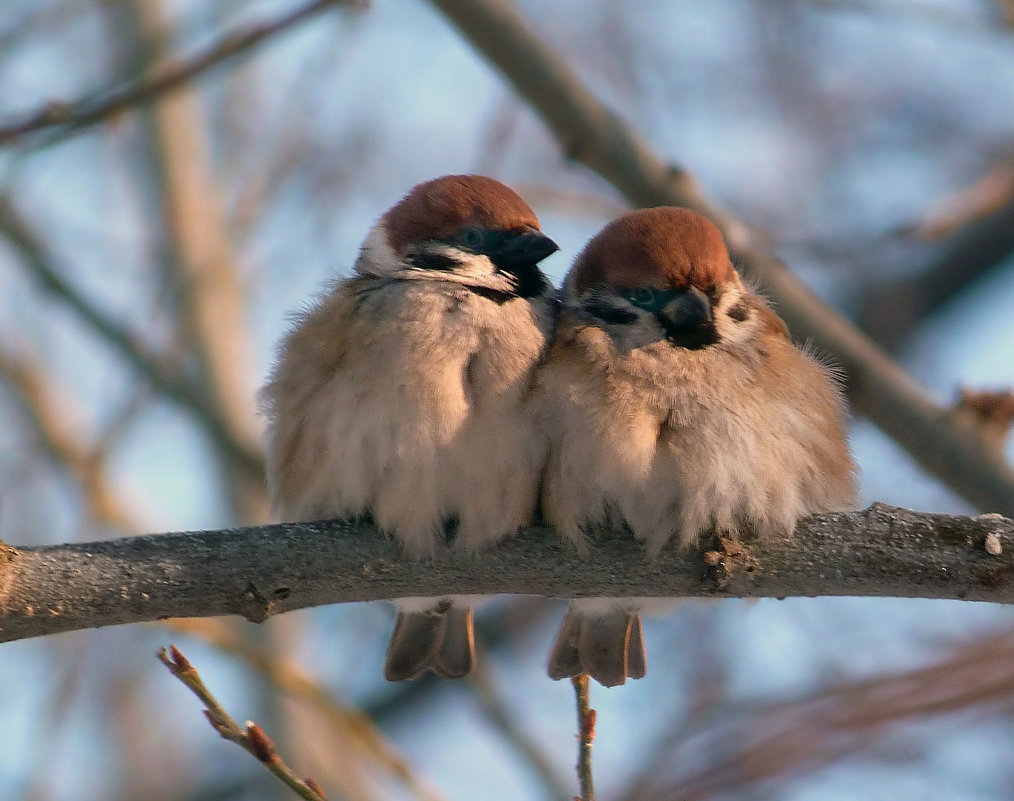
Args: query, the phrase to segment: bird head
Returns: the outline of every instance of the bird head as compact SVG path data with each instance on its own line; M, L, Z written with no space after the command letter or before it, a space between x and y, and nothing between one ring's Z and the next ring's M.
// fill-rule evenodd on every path
M535 213L517 193L494 179L476 175L451 175L417 185L403 199L384 214L364 242L356 267L358 273L407 280L438 280L455 282L479 291L507 296L533 297L551 290L551 286L538 267L538 263L558 249L556 243L542 233Z
M704 216L684 208L660 207L633 211L616 218L593 237L578 256L564 283L564 303L594 317L597 324L624 340L647 342L663 339L675 347L696 350L722 343L729 344L746 340L766 324L770 311L744 288L733 266L719 229Z

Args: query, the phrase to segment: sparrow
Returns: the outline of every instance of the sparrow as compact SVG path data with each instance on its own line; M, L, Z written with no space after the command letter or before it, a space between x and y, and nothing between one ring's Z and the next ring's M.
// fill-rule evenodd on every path
M536 398L551 445L540 504L545 518L563 537L582 548L589 533L604 527L627 529L655 556L669 543L691 547L702 534L751 534L761 537L788 537L801 516L853 507L856 501L855 467L846 438L845 406L834 372L808 350L794 347L786 326L762 297L745 285L733 267L721 233L706 217L683 208L661 207L630 212L617 218L590 240L565 278L561 311L548 356L537 377ZM640 611L650 599L590 599L572 600L551 654L548 672L555 679L586 672L607 687L646 674Z
M478 175L449 175L417 185L378 220L363 243L351 278L335 281L298 318L281 343L278 360L260 397L267 420L267 479L276 515L292 521L369 516L379 528L393 536L411 559L428 557L452 531L455 547L473 550L490 545L533 521L548 443L530 407L534 370L549 344L558 304L557 292L536 265L559 248L542 232L536 214L518 194L498 181ZM428 669L445 678L464 677L475 663L471 608L480 597L452 596L396 599L396 619L384 665L387 680L412 679Z

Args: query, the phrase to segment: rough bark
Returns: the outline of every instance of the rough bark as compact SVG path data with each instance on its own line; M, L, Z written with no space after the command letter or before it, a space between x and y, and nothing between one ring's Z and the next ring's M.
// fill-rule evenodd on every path
M0 642L87 628L179 617L237 614L257 623L279 613L322 604L414 596L511 593L561 597L604 596L722 597L881 596L958 599L1014 603L1014 521L995 515L967 517L922 513L877 504L865 511L814 516L801 522L792 538L761 542L714 541L690 550L670 549L650 562L642 546L623 534L602 535L583 556L545 527L526 530L490 551L470 556L449 550L423 563L412 560L369 524L338 521L139 536L92 543L20 548L0 544Z

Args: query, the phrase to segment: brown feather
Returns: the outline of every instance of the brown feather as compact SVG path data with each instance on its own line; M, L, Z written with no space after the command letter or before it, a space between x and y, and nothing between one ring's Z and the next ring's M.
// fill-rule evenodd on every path
M539 227L539 222L534 212L517 193L494 179L477 175L450 175L417 185L397 204L388 211L384 218L390 244L399 253L408 245L432 239L442 239L469 225L500 231L515 231Z
M702 215L684 208L659 207L633 211L619 217L608 225L588 243L575 262L573 270L573 280L578 294L597 285L608 287L653 287L659 289L684 289L692 286L708 293L733 278L734 272L723 238L717 227Z

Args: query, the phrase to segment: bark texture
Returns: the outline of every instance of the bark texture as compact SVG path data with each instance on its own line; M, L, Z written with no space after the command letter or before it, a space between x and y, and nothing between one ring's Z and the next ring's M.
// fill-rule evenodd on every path
M649 561L642 546L623 533L603 533L582 556L546 527L527 529L492 550L472 556L450 550L422 563L409 558L370 524L338 521L139 536L91 543L19 548L0 543L0 642L87 628L164 619L236 614L258 623L277 613L323 604L415 596L512 593L560 597L604 596L721 597L880 596L958 599L1014 603L1014 521L995 514L966 517L923 513L877 504L867 510L815 516L802 521L791 539L769 541L717 539L690 550L667 549L657 560Z

